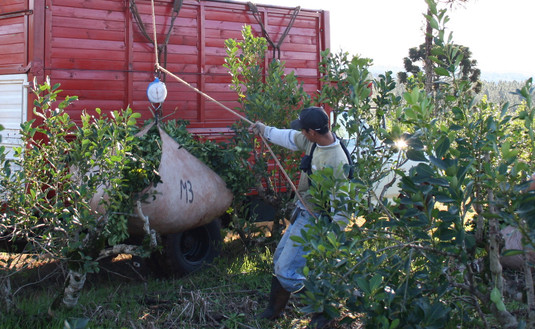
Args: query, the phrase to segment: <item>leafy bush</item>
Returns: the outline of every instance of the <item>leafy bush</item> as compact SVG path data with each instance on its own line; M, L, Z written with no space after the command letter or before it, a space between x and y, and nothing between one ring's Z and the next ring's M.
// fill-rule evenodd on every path
M342 322L362 321L366 328L426 328L491 327L494 322L505 328L533 327L535 318L529 310L534 304L531 270L527 261L524 267L526 306L524 313L511 312L500 261L502 247L500 229L509 225L522 232L527 249L533 247L534 193L524 191L533 169L535 141L533 131L535 107L531 104L535 89L530 78L517 93L524 99L523 104L512 107L474 100L476 85L459 77L463 51L445 36L444 22L448 21L444 11L437 9L434 1L428 1L431 15L427 18L434 20L433 39L439 57L434 58L441 88L428 94L419 88L424 85L425 76L419 74L412 77L414 81L400 99L392 94L394 84L388 73L375 80L375 110L370 113L363 111L372 108L362 90L367 84L367 64L356 57L349 61L340 56L345 74L327 90L330 94L319 97L335 104L343 104L349 133L358 133L359 121L364 117L371 121L370 128L388 145L402 138L408 148L395 150L418 164L408 171L399 171L399 162L388 165L385 161L393 153L385 147L386 153L374 151L363 137L359 139L359 154L355 154L355 217L359 223L341 232L334 226L319 221L300 241L310 252L305 270L307 277L305 300L307 312L323 312L332 317L347 314ZM400 197L370 203L367 194L381 195L381 191L374 191L373 181L380 180L389 171L401 176ZM317 205L329 201L329 196L317 192ZM338 59L328 65L338 65ZM523 253L511 250L508 254Z
M250 121L260 121L268 125L282 128L288 126L291 121L297 117L299 110L310 103L310 98L293 72L286 74L284 62L275 59L270 62L264 74L264 66L267 43L265 38L254 36L250 26L244 26L242 31L243 41L231 39L225 41L227 52L224 65L228 70L232 78L231 89L237 92L240 103L239 111L243 112ZM240 121L232 127L236 133L235 143L253 151L253 156L251 168L255 178L255 188L261 198L276 209L274 230L276 234L280 233L279 223L290 211L292 198L290 185L282 174L274 165L266 148L257 137L251 138L248 124ZM273 150L280 159L284 159L284 168L294 181L298 174L298 168L299 155L281 147L273 146ZM241 214L234 222L235 227L243 232L247 224L243 220L246 214Z
M96 109L96 115L82 113L80 125L75 125L65 110L70 103L76 100L76 96L66 96L64 101L58 102L59 84L52 86L48 80L42 85L34 85L33 90L36 96L34 114L38 118L22 124L21 130L23 145L15 150L16 160L7 160L2 149L2 170L0 174L0 192L5 202L1 219L2 233L0 239L10 245L24 245L24 252L52 257L65 263L69 269L65 292L60 294L52 307L57 308L62 301L69 306L74 305L87 273L99 270L97 261L103 257L119 253L131 253L147 257L155 241L147 238L142 246L130 246L124 244L128 237L128 218L135 216L136 202L153 196L145 194L146 187L160 183L158 171L161 157L161 143L156 127L140 138L135 135L139 132L136 119L141 116L130 109L115 111L107 115ZM242 195L249 186L244 183L249 171L244 164L250 154L247 149L197 140L187 132L185 122L170 121L162 125L169 134L222 177L233 192Z
M132 203L131 192L120 174L137 160L130 152L130 143L133 139L137 115L129 109L121 112L115 111L108 117L96 110L98 117L83 113L81 125L77 127L64 110L77 97L68 95L62 102L57 101L59 84L52 86L48 80L42 85L34 85L32 89L36 97L34 104L34 115L36 119L23 123L21 127L23 146L15 149L16 160L3 160L0 177L6 210L1 217L3 230L2 239L12 244L24 244L25 252L48 256L65 262L69 270L65 293L60 293L55 306L63 301L69 307L76 303L77 294L85 279L85 273L97 271L97 259L106 247L118 245L128 237L126 205ZM100 187L111 197L105 200L107 213L97 213L90 206L91 200Z

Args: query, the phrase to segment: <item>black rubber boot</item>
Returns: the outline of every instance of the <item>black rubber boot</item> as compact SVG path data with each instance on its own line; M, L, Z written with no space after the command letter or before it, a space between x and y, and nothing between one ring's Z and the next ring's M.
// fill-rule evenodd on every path
M329 319L325 314L321 313L316 313L312 316L311 320L306 328L307 329L325 329L330 328L329 325L333 319Z
M259 317L262 319L274 320L274 319L278 318L284 309L290 297L291 293L285 290L281 285L279 281L276 276L273 276L271 286L271 290L269 299L269 303L267 307L264 311Z

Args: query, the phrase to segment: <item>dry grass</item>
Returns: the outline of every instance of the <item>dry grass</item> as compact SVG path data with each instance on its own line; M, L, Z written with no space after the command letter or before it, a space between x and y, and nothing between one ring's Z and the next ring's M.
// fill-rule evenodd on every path
M77 320L87 322L89 328L166 328L170 329L225 328L286 328L301 329L306 327L310 317L298 311L301 305L299 297L292 297L284 317L276 321L257 320L257 316L267 304L271 274L271 250L275 245L272 241L267 244L246 247L234 234L226 237L222 257L203 271L179 278L162 277L155 274L144 260L128 255L120 255L100 262L100 273L88 275L87 281L76 308L72 310L59 310L52 319L47 314L47 310L54 298L62 288L65 271L60 265L49 258L40 258L30 255L20 255L0 254L0 277L9 273L17 273L12 278L12 292L16 291L14 311L0 316L1 328L61 328L66 319L72 324ZM332 328L359 328L334 323Z

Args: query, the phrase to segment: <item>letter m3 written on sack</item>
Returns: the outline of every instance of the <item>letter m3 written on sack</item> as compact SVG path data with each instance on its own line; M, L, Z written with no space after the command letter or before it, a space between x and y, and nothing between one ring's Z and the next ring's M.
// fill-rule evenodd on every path
M192 185L191 181L187 180L182 180L181 178L180 183L180 198L181 200L185 200L186 203L193 203L194 199L194 194Z

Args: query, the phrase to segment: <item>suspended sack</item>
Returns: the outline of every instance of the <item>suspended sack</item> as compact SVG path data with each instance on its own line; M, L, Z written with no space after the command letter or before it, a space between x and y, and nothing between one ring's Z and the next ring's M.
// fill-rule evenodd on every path
M531 264L535 263L535 250L529 247L524 246L522 233L519 229L512 226L507 226L500 231L500 233L504 241L503 251L512 250L522 250L525 252L527 260ZM501 256L500 262L503 267L515 270L522 270L524 265L524 260L523 255L519 254L514 255L506 256Z
M225 212L229 207L233 199L232 192L227 188L226 184L220 176L181 146L160 127L158 126L162 144L162 155L158 171L162 181L145 192L151 195L155 195L155 199L151 198L142 204L143 214L149 218L150 228L161 234L169 234L176 233L207 224ZM143 234L143 222L137 217L131 217L129 221L129 231L133 234ZM149 131L146 128L143 132Z
M161 138L162 154L158 170L161 182L143 191L149 198L141 203L141 210L143 215L148 217L150 228L163 235L177 233L207 224L224 213L230 206L234 196L221 177L197 158L190 153L158 126L158 131ZM133 215L129 218L128 227L129 233L133 235L141 235L145 232L143 228L144 222L139 216ZM102 185L89 203L92 210L102 214L106 213L102 202L102 198L106 198ZM154 123L141 130L136 136L142 136L148 132ZM130 213L136 214L135 208Z

